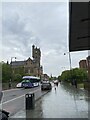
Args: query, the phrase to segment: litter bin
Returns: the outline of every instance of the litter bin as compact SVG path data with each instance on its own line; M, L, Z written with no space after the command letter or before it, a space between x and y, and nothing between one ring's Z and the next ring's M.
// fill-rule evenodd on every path
M35 97L34 93L30 94L29 93L25 95L26 101L25 100L26 104L26 110L34 109L35 107Z

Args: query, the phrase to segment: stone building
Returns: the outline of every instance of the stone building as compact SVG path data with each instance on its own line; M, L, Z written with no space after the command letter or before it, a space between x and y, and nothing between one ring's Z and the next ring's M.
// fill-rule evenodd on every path
M43 74L42 77L43 80L49 80L49 76L47 74Z
M13 73L17 73L21 74L22 73L31 75L41 77L43 73L43 68L40 63L41 57L41 53L40 48L38 48L33 45L32 48L32 57L33 59L30 58L30 56L27 60L23 61L17 61L11 62L12 70Z

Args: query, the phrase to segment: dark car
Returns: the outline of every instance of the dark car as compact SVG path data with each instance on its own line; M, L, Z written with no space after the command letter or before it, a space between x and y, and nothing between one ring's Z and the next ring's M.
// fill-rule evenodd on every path
M48 81L43 81L41 85L41 90L51 90L52 88L52 86L50 82Z

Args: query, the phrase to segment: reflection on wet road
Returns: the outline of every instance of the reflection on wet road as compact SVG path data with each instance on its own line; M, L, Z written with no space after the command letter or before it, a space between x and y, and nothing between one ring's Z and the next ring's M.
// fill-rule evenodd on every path
M36 102L36 106L34 110L27 111L26 113L26 117L29 118L88 118L88 96L87 92L83 90L79 90L75 88L72 88L72 86L58 84L60 85L57 87L56 88L56 92L54 87L53 86L52 90L38 101Z

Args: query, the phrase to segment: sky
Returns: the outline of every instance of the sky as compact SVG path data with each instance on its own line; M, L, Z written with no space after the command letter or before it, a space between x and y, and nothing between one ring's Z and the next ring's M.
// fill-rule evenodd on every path
M2 60L6 62L8 60L10 63L11 57L16 57L17 57L17 61L23 60L27 60L30 56L32 59L32 46L33 44L41 49L41 65L43 66L43 70L45 74L56 76L60 75L64 70L70 69L69 54L68 46L69 36L68 32L69 26L69 18L68 7L68 3L67 1L63 2L25 2L17 2L13 1L15 2L2 2L2 15L0 15L1 20L2 18L1 28L2 26L2 31L0 34L2 33L2 38L0 37L2 40L0 43L0 52L2 51ZM88 55L88 51L77 51L79 52L74 52L70 53L71 57L72 68L79 67L79 61L86 58ZM13 62L15 59L13 58ZM66 55L63 54L65 53Z

